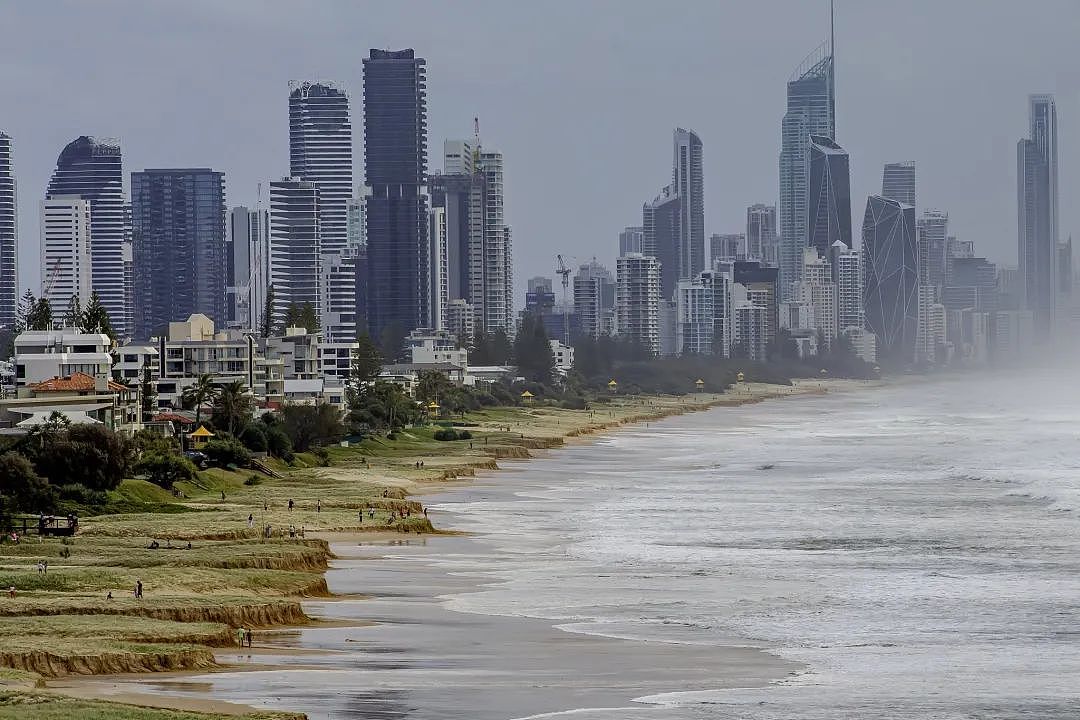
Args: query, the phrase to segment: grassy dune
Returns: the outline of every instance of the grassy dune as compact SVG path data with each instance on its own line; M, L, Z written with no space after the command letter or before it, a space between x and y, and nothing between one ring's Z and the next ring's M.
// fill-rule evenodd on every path
M319 467L318 457L303 454L281 479L216 469L201 473L195 482L182 484L183 501L144 481L128 480L113 494L112 505L123 512L81 519L79 535L68 540L27 538L20 545L0 544L0 589L16 587L16 598L0 595L0 685L21 686L20 692L0 693L0 718L107 718L111 720L174 720L218 717L84 701L24 690L28 682L62 675L209 668L215 666L211 648L233 643L236 628L309 623L298 601L328 594L323 574L330 558L329 545L310 534L331 531L434 532L418 500L407 497L420 487L494 468L499 458L525 458L537 450L560 446L567 438L719 404L750 401L790 392L788 388L769 387L742 395L703 395L679 398L615 398L588 411L528 407L489 409L454 419L467 425L475 437L468 441L436 442L432 428L409 429L393 439L371 438L349 448L330 447L330 467ZM132 589L141 580L145 597L136 600ZM36 565L48 561L48 573L39 573Z
M179 720L236 720L237 716L214 713L204 713L158 709L108 702L79 699L41 692L0 692L0 720L75 720ZM255 713L244 716L245 720L303 720L303 715L288 713Z

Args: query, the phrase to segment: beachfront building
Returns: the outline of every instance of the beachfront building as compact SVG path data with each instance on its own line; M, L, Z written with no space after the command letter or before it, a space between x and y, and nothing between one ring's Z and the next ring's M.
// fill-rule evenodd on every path
M101 425L115 432L130 436L142 427L138 387L130 387L107 378L74 371L68 375L53 377L21 387L16 397L0 399L0 435L23 436L35 427L50 422L57 412L70 424Z
M863 279L861 254L857 250L849 248L837 240L830 250L830 261L833 281L836 285L837 331L846 334L850 328L863 329L865 324L865 317L863 305Z
M745 286L735 282L732 291L733 317L733 345L732 356L761 361L765 360L767 355L767 347L768 309L750 300Z
M652 354L659 355L661 351L660 328L660 264L657 258L636 253L631 253L618 258L616 301L618 333L624 338L639 345Z
M670 185L664 187L659 195L653 200L643 205L642 255L656 258L659 264L660 276L660 297L668 299L674 296L676 281L680 278L680 256L679 243L681 235L679 226L681 215L681 200Z
M672 186L680 201L678 206L679 218L676 227L679 258L678 279L694 278L706 270L706 245L704 215L703 144L700 138L694 131L676 127L673 136L673 157Z
M274 291L272 327L281 327L290 308L303 308L308 305L317 312L321 308L322 256L319 222L320 197L318 187L314 182L292 177L270 182L270 199L269 284Z
M779 324L778 317L778 303L780 299L779 270L775 267L769 267L759 262L750 261L732 263L732 281L743 286L746 290L749 301L766 309L764 334L766 346L772 342Z
M813 330L821 335L827 345L837 336L837 315L836 286L832 279L832 272L830 263L818 253L817 249L811 246L804 249L804 257L800 280L795 284L794 301L812 307L814 321Z
M44 200L41 204L40 228L41 238L40 247L41 297L48 300L56 319L65 312L73 298L79 298L80 303L84 305L92 293L91 216L91 206L89 201L77 196L60 196Z
M67 377L80 372L102 382L111 378L112 357L110 353L112 344L108 336L102 333L86 333L77 327L45 330L27 330L19 334L14 341L16 388L22 388L57 377Z
M1058 276L1058 164L1056 103L1053 95L1030 95L1029 100L1030 137L1019 141L1017 148L1018 252L1022 307L1033 313L1035 324L1035 340L1042 342L1049 337L1057 314Z

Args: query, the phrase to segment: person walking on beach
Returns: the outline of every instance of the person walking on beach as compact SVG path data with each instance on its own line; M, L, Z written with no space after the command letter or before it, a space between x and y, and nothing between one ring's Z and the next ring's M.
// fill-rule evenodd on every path
M246 632L243 627L239 627L236 632L237 636L238 647L243 649L245 638Z
M319 500L317 500L317 514L320 514L321 512L321 499Z
M246 642L249 649L252 647L253 633L251 629L246 629Z
M358 513L358 521L362 526L363 520L363 510L361 509Z
M143 599L143 585L141 580L137 580L135 588L134 595L136 599Z
M40 576L43 572L43 564L40 560L37 564L37 570Z
M221 501L224 502L226 498L225 493L222 489L221 494Z
M43 561L43 574L47 575L48 571L48 561L46 560L47 561Z
M288 510L292 512L294 505L294 501L291 499L289 499L288 504Z
M249 530L253 528L254 521L253 514L248 513L250 514L249 515L247 522Z
M369 519L373 519L375 514L375 511L373 507L369 507L368 511L369 517Z

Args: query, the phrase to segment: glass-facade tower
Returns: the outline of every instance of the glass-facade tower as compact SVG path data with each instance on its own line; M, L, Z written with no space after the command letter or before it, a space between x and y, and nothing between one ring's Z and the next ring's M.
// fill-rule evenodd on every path
M799 279L801 271L802 251L808 242L807 219L809 145L811 134L835 139L834 62L831 43L826 42L804 60L787 83L787 109L782 122L781 152L779 162L779 196L780 284L783 297L788 300L791 295L791 284Z
M1036 338L1042 340L1049 336L1056 312L1058 285L1057 255L1058 250L1057 118L1054 97L1049 95L1033 95L1029 97L1030 138L1020 140L1017 149L1018 211L1018 262L1023 308L1033 312Z
M397 353L400 339L413 328L429 326L426 180L427 165L426 63L410 49L394 51L372 49L363 63L364 89L365 179L370 191L367 201L367 311L369 333L391 353Z
M348 95L336 82L290 82L289 106L290 176L316 183L319 191L319 228L322 257L321 297L322 305L319 310L322 329L330 340L352 341L356 333L355 271L359 243L350 241L348 229L349 204L353 197L353 142Z
M903 365L914 361L919 322L919 268L914 207L879 196L869 196L862 229L863 271L863 300L866 328L877 336L878 358Z
M205 314L221 326L225 325L225 294L227 261L224 251L225 191L224 174L207 168L187 169L149 169L131 174L135 337L144 340L157 334L171 322L183 320L193 313Z
M837 240L852 248L849 167L848 153L828 137L811 135L809 147L807 217L808 246L816 248L819 257L827 258L831 247Z
M108 314L114 330L119 336L129 335L133 329L129 327L131 299L128 295L130 273L125 273L125 263L130 263L131 256L129 224L130 220L123 194L122 161L120 144L117 140L82 136L67 145L60 154L46 193L46 199L73 195L89 201L91 208L91 240L92 284Z

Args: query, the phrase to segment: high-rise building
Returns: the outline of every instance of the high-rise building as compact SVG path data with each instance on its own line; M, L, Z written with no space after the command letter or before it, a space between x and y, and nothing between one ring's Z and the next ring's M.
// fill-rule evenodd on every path
M704 216L703 145L698 135L690 130L678 128L674 131L673 176L672 187L681 200L679 207L680 218L678 223L679 279L693 279L706 270L706 246Z
M749 259L748 255L747 238L743 233L735 233L731 234L714 234L710 236L710 258L714 270L718 262L726 262L745 261Z
M938 288L947 284L949 262L948 253L948 213L939 210L927 209L917 220L917 238L919 249L920 283Z
M640 254L643 250L643 241L644 229L640 226L628 226L619 234L619 254L622 255L635 252Z
M413 329L430 325L427 213L425 186L427 175L426 62L409 49L395 51L372 49L363 63L364 84L365 180L370 192L367 201L367 310L369 335L385 344L384 351L397 352L400 339Z
M1045 340L1050 334L1057 310L1058 199L1057 124L1055 100L1052 95L1033 95L1029 97L1030 138L1019 140L1017 153L1018 209L1018 250L1022 307L1034 313L1035 340Z
M319 191L319 228L321 253L320 323L327 342L348 341L356 337L356 309L355 286L356 260L359 245L349 242L349 202L353 199L353 144L348 95L338 83L321 81L291 81L289 85L289 127L290 173L292 177L315 183Z
M844 333L851 328L863 330L865 322L863 303L863 277L860 251L848 247L837 241L831 249L830 259L834 281L836 285L837 319L837 332Z
M979 312L996 312L999 308L999 298L997 282L997 266L981 257L953 258L949 284L942 291L942 302L948 311L958 311L969 308Z
M434 206L428 210L428 228L429 236L428 247L430 255L429 264L429 278L430 286L428 292L431 304L431 319L432 329L439 331L445 329L446 319L446 307L451 297L449 291L450 269L448 263L449 258L447 237L448 227L446 220L448 210L444 207Z
M149 169L131 174L135 337L144 340L167 330L168 323L185 319L193 314L201 313L224 325L227 259L225 255L225 189L224 174L207 168L185 169Z
M779 313L778 304L780 298L778 284L779 272L777 268L765 266L758 262L735 262L732 267L734 283L741 285L749 301L765 310L763 331L766 344L771 343L779 326Z
M655 355L660 355L660 271L659 262L655 257L634 253L618 257L617 272L617 294L616 299L618 331L622 337L640 346Z
M769 343L768 328L768 310L754 301L742 284L734 283L732 293L733 321L733 338L732 355L753 360L765 360Z
M18 246L17 185L14 170L12 137L0 130L0 334L13 332L15 323L15 311L18 300L17 275Z
M76 196L59 196L43 201L41 205L41 219L40 266L42 278L42 298L47 299L52 307L54 319L61 319L73 297L77 297L84 306L92 291L91 222L91 206L89 201Z
M321 267L322 257L319 228L319 212L320 194L315 182L290 177L270 182L269 282L274 294L272 326L281 327L290 308L303 309L308 305L317 312L321 305Z
M89 201L91 208L91 232L92 290L98 294L116 333L121 336L130 335L129 320L132 316L130 290L131 269L124 266L131 258L129 214L125 210L123 186L121 148L117 140L80 136L65 147L60 154L46 193L46 199L64 196L76 196Z
M896 163L889 163L884 166L881 197L897 201L907 205L916 206L916 169L914 160Z
M919 300L918 251L915 228L915 208L878 196L869 196L864 218L862 244L864 281L863 300L866 328L876 335L878 356L883 359L888 358L897 363L912 363L915 357L915 346L919 320Z
M484 151L477 141L449 140L444 143L444 166L455 172L433 175L430 180L432 206L444 209L448 298L462 298L469 302L477 313L476 327L486 332L512 331L512 236L504 218L503 157L501 153Z
M829 345L837 334L837 311L836 290L831 265L827 258L820 256L815 248L808 247L804 249L803 267L800 280L795 284L794 297L795 302L810 306L814 320L813 328Z
M680 276L680 256L679 245L681 217L681 198L673 192L671 186L666 186L653 201L643 206L642 254L658 259L661 276L661 297L670 299L674 295L676 283Z
M600 277L579 273L573 279L574 305L574 311L578 319L580 335L587 338L595 339L601 335L601 322L602 304L601 300L602 286Z
M833 48L830 40L821 46L803 61L787 83L787 108L782 123L782 142L779 163L779 227L780 249L780 286L785 300L790 297L792 282L797 281L802 259L802 249L808 245L808 185L810 156L808 150L811 135L835 138L835 101Z
M707 272L692 280L680 280L677 287L676 304L676 329L675 352L679 354L714 354L726 357L730 355L732 339L732 306L731 302L732 286L731 275L726 273Z
M347 220L347 230L348 246L352 248L366 247L366 195L349 199L346 206Z
M748 259L776 266L778 250L777 245L776 205L754 204L747 208L746 234Z
M251 209L238 205L229 211L226 221L226 325L235 329L256 330L261 329L269 279L269 213L263 209Z
M827 257L830 248L834 242L839 241L852 248L849 166L848 154L829 137L814 135L810 137L808 173L808 218L807 222L808 246L815 248L821 257Z

